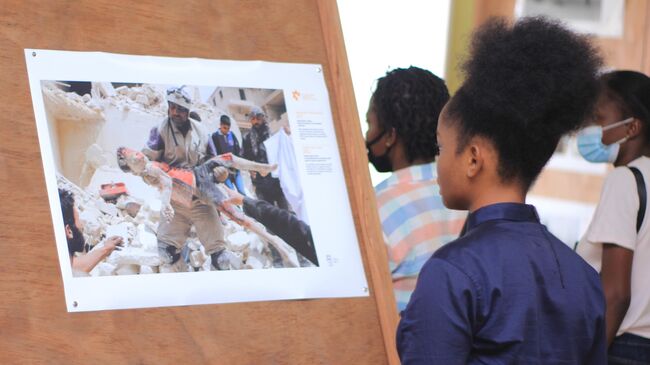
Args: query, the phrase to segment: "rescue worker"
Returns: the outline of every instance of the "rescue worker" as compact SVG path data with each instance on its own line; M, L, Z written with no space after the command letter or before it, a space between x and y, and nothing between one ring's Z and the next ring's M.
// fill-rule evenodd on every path
M192 99L182 85L181 87L172 87L167 90L168 116L156 127L152 128L147 142L142 152L151 160L165 163L174 168L190 169L213 157L209 144L209 137L207 132L200 123L189 118L189 112L192 105ZM171 201L174 214L171 219L162 218L157 233L159 254L164 263L174 264L180 257L180 253L185 244L193 225L197 235L207 254L211 256L213 265L218 269L218 258L225 250L224 229L217 211L214 207L202 202L194 195L187 207Z

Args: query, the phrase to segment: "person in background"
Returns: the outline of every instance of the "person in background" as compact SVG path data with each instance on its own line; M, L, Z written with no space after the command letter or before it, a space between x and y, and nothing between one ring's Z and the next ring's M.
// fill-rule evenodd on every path
M394 172L391 176L376 186L375 190L388 256L398 310L404 309L415 286L418 274L422 266L432 253L458 234L464 215L444 208L436 180L435 156L437 152L436 129L439 113L450 97L444 81L428 71L413 66L407 69L397 69L390 71L378 81L367 112L368 129L366 135L368 159L379 172Z
M597 73L603 62L587 38L569 31L557 22L543 18L522 18L513 24L495 19L487 21L473 36L469 58L464 65L465 81L441 112L437 128L437 139L440 153L437 159L438 181L444 204L449 209L469 210L466 234L438 250L423 266L414 293L402 314L397 333L397 345L402 364L584 364L597 365L606 363L605 319L605 301L598 273L541 224L535 207L525 204L527 192L553 153L562 136L580 128L592 109L598 93Z
M189 118L199 122L203 121L202 120L199 114L195 111L191 111L189 114Z
M650 288L648 284L650 261L650 227L648 223L647 202L648 182L650 178L650 99L650 78L641 73L633 71L612 71L601 76L602 91L598 100L594 121L596 125L586 128L578 134L577 140L580 153L590 162L612 163L615 168L606 177L599 202L588 230L577 246L577 252L600 273L607 304L607 342L609 346L609 364L650 364Z
M277 207L265 201L247 197L233 190L227 189L228 198L226 202L241 206L245 214L258 221L274 234L280 237L314 265L318 266L319 264L311 232L310 226L296 217L296 215L286 210Z
M268 163L268 158L264 143L270 136L270 129L268 125L266 114L259 107L253 107L248 115L248 119L251 124L251 131L243 138L242 147L242 157L249 160L261 163ZM251 176L257 198L268 202L282 209L289 210L289 204L281 188L279 179L270 175L262 176L253 172Z
M79 219L78 211L75 205L74 195L70 192L64 189L58 189L69 255L73 272L88 274L101 261L108 256L115 250L119 250L123 243L123 239L117 236L113 236L106 239L103 243L98 245L93 249L86 253L84 253L86 245L85 239L82 232L83 228ZM83 253L78 256L77 253Z
M237 138L231 130L231 121L230 117L226 115L222 115L220 118L220 128L212 134L211 138L215 149L215 154L219 155L227 153L231 153L236 156L241 156L240 144ZM237 189L237 191L243 195L246 195L243 179L239 170L235 170L224 183L231 189Z

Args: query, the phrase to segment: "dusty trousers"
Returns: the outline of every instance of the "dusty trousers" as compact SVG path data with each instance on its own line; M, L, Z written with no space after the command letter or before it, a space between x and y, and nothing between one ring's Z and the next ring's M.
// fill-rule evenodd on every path
M213 206L204 204L199 199L193 199L190 208L185 207L172 203L175 213L171 221L167 222L162 219L158 229L157 237L159 246L173 246L179 251L185 244L190 232L191 226L194 225L199 240L205 248L206 254L211 254L225 249L224 231L219 214Z

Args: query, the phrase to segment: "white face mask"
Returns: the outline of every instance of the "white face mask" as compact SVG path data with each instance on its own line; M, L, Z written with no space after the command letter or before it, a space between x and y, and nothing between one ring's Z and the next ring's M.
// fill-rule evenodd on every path
M635 118L627 118L627 119L617 122L605 127L595 126L588 127L580 131L577 136L578 149L581 155L588 161L597 163L602 162L612 163L616 161L620 149L620 145L628 140L627 136L609 145L604 145L602 142L602 135L604 131L612 129L632 122Z

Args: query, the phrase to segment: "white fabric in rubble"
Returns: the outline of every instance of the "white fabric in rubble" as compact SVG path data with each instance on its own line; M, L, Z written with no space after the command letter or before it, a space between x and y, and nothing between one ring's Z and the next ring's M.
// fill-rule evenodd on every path
M272 173L273 177L279 178L281 187L284 194L299 219L309 225L309 222L307 217L302 188L301 187L295 154L291 139L283 129L280 130L264 142L266 149L268 161L269 164L277 164L278 168Z

